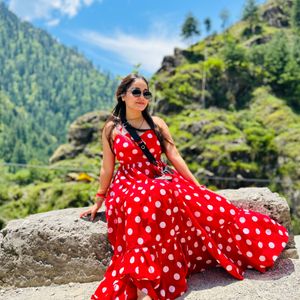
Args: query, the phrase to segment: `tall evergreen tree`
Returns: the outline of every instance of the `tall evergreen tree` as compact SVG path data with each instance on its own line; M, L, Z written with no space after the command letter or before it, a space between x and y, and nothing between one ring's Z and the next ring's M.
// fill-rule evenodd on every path
M181 29L181 35L184 39L189 40L191 45L193 44L193 38L196 36L201 35L201 32L199 28L199 24L198 20L194 17L192 13L189 13L186 17Z
M249 22L249 26L252 33L256 32L255 31L255 26L259 23L258 6L256 3L256 0L246 0L242 15L242 20L247 21Z
M298 33L300 32L300 0L293 0L293 3L291 17L291 23L294 30Z

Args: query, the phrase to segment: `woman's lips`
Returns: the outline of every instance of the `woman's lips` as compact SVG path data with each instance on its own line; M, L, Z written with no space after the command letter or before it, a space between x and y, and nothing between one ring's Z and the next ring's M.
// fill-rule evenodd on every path
M144 105L144 103L142 102L137 102L137 104L141 104Z

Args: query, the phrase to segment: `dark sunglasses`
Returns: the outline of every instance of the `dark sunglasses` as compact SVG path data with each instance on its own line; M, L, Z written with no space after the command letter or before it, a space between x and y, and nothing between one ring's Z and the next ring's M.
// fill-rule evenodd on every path
M133 96L136 97L140 97L142 93L140 88L134 88L130 90ZM143 94L144 98L148 99L149 100L153 99L152 98L152 93L148 90L144 91Z

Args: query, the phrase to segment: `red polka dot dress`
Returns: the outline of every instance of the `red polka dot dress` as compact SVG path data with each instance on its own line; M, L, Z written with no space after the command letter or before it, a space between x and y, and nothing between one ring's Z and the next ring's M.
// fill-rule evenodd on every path
M90 299L113 300L137 300L136 286L155 300L176 299L188 290L187 279L190 274L203 271L213 267L222 267L233 277L242 280L245 268L253 268L263 273L272 265L285 247L288 240L288 233L287 229L266 215L247 209L238 208L222 196L202 186L197 186L191 180L187 180L174 169L173 181L154 179L155 169L127 131L123 133L121 125L114 141L114 150L120 164L110 186L105 200L108 231L108 238L114 252L103 279ZM143 132L141 137L157 161L161 161L161 149L159 141L153 130L149 129Z

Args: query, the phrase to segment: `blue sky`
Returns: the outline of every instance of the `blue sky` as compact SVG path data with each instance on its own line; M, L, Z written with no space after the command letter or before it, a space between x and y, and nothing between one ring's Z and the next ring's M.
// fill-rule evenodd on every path
M204 38L206 34L203 20L208 16L212 21L212 31L221 32L220 12L226 8L229 13L229 25L240 19L245 0L212 0L208 1L202 0L116 0L5 0L9 8L23 20L27 20L36 26L45 29L62 43L68 46L75 46L102 71L108 71L114 75L124 76L132 70L135 64L141 63L140 71L149 78L160 66L164 56L173 54L175 47L183 48L187 47L187 42L182 40L180 36L181 27L187 14L191 12L199 21L202 34L199 39ZM258 5L266 0L257 0Z

